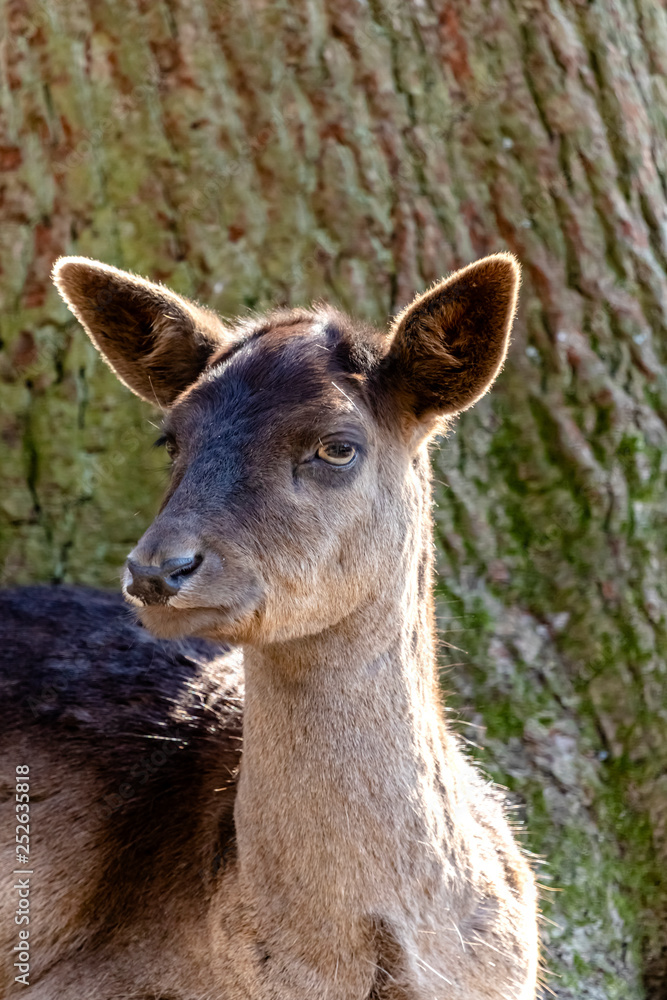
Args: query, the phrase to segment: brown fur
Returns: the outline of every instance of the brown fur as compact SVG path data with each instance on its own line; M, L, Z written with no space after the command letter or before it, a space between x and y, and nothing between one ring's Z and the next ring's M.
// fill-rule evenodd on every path
M242 761L234 805L234 832L217 852L226 858L213 877L194 878L187 857L210 858L220 815L205 775L213 773L210 758L193 759L194 818L178 820L174 846L164 845L147 812L136 811L133 827L116 829L111 865L104 824L84 835L90 870L113 873L80 901L73 932L54 948L32 989L34 1000L136 998L242 1000L529 1000L535 996L537 946L535 881L511 834L500 802L464 757L442 720L435 670L428 440L440 420L471 405L488 389L504 361L516 300L518 269L510 255L496 255L468 267L414 300L386 334L360 327L328 307L276 314L229 329L170 292L97 263L65 258L56 265L56 284L125 383L147 399L170 404L164 430L173 459L172 480L159 515L131 554L132 565L155 572L156 590L139 589L129 568L123 585L143 624L163 638L194 636L241 645L246 685ZM139 905L113 902L125 864L143 839L152 845L154 880ZM81 927L82 913L96 901L103 883L109 898L107 923ZM331 440L357 449L350 467L333 467L320 450ZM192 560L161 595L159 586L174 559ZM67 877L63 873L51 920L65 919ZM114 302L113 316L87 303L107 289ZM54 843L67 839L71 813L55 821ZM223 757L230 730L224 724L216 737ZM88 800L94 781L87 771L79 787ZM177 807L168 780L163 794Z
M469 265L417 297L398 317L395 324L396 331L389 358L399 372L410 372L404 383L419 417L431 412L440 415L456 413L469 408L487 391L504 363L517 302L519 273L511 257L501 254Z
M178 393L192 384L213 354L225 343L227 332L217 315L183 298L170 290L102 263L91 269L87 258L71 257L53 273L56 284L97 348L121 381L134 392L154 403L169 405Z

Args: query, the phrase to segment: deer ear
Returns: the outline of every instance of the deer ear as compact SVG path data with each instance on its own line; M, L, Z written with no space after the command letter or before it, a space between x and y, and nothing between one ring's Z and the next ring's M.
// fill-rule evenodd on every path
M418 418L454 414L469 408L489 389L502 367L506 354L515 312L521 270L513 255L502 253L484 258L456 272L416 298L396 319L393 338L386 360L395 387L406 400L407 405Z
M119 379L134 392L147 401L167 406L201 374L214 353L224 347L231 337L220 319L213 313L163 287L111 266L81 257L62 257L54 265L53 279L62 297Z

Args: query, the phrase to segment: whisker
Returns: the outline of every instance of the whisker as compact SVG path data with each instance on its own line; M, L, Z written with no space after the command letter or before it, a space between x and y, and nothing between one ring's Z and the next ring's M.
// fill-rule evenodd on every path
M354 409L360 412L358 408L354 402L348 394L344 392L344 390L334 382L332 380L331 384L350 402Z

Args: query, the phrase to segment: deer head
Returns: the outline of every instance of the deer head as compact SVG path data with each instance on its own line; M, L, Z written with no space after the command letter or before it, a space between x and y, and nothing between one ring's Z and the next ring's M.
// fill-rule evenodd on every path
M133 392L165 409L162 441L172 462L170 482L160 513L129 556L123 579L124 592L148 628L161 637L195 635L256 645L326 630L405 580L405 561L413 558L416 521L424 521L424 489L417 459L428 440L449 418L473 405L490 387L504 362L517 299L519 268L511 255L498 254L469 265L420 295L381 333L329 307L276 311L262 318L227 324L216 315L162 287L106 265L79 257L60 258L53 272L58 289L112 369Z

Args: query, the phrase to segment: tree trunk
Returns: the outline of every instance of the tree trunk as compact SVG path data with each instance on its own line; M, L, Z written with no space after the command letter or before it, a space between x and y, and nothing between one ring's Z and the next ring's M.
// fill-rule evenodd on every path
M512 788L527 847L541 856L546 980L561 1000L660 998L667 992L667 521L667 283L667 17L658 0L367 0L154 0L5 0L2 61L1 392L1 535L5 583L42 579L114 586L123 558L155 511L163 472L150 448L153 415L115 381L50 288L49 268L59 253L85 254L153 277L226 313L323 297L379 323L434 279L483 254L509 247L525 265L521 307L510 358L498 384L435 453L443 678L454 720L493 779Z

